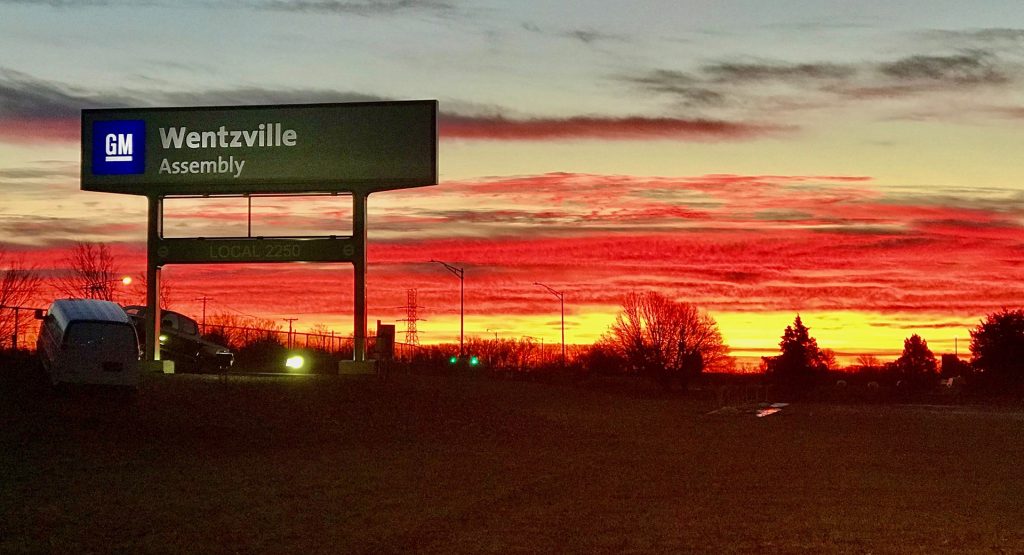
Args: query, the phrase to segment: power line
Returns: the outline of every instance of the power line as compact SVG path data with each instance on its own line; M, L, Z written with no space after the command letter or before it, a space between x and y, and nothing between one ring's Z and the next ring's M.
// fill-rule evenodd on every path
M203 333L206 334L206 312L207 302L213 298L204 295L201 297L193 299L202 302L202 325Z
M222 307L232 312L234 312L240 315L252 318L263 318L263 317L241 311L221 301L218 301L217 304Z

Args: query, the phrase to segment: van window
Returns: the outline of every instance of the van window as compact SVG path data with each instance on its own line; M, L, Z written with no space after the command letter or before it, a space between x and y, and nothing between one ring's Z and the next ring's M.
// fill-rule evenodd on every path
M137 349L137 341L133 329L128 325L93 322L77 322L70 325L64 337L65 345L72 348L98 348L111 345L115 346L135 344Z
M182 317L180 318L181 330L184 333L190 335L198 335L198 330L196 322L195 322L190 319Z
M174 331L179 331L179 320L175 314L168 313L161 316L161 328L162 328Z

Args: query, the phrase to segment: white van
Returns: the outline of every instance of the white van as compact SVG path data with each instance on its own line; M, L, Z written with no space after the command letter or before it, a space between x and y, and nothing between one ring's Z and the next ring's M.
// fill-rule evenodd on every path
M63 299L54 301L43 318L37 342L37 352L52 384L71 383L109 385L136 387L139 382L140 351L136 332L123 308L114 302L90 299Z

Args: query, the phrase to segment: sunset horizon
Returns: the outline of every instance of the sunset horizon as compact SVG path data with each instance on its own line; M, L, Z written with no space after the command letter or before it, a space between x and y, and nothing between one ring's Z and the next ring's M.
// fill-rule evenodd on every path
M560 340L559 302L539 281L565 294L565 343L590 345L609 330L627 293L653 291L696 306L713 316L741 369L756 368L760 357L777 355L782 332L799 313L820 345L847 366L863 355L890 361L900 355L905 338L918 333L937 354L969 356L970 330L990 313L1024 304L1024 166L1019 159L1024 101L1024 15L1010 2L991 2L986 11L957 6L931 11L924 2L856 10L837 2L769 9L740 3L626 7L602 3L585 15L560 8L436 2L260 3L238 10L198 3L167 4L1 2L0 48L20 54L0 64L0 247L51 279L67 269L62 262L77 241L109 244L121 274L145 274L147 204L142 197L81 191L81 111L99 108L266 105L438 99L439 184L371 194L368 203L368 321L395 324L402 342L407 290L417 290L420 343L459 342L459 282L433 259L465 269L465 336ZM205 298L207 312L256 316L306 331L319 324L346 336L354 330L351 264L168 265L163 269L172 308L198 319ZM166 200L166 235L172 237L351 235L352 202L343 196L299 198L253 197L251 233L244 198L173 199ZM122 302L140 303L138 289L116 293ZM60 295L46 286L37 301L44 305ZM238 18L250 31L223 27Z

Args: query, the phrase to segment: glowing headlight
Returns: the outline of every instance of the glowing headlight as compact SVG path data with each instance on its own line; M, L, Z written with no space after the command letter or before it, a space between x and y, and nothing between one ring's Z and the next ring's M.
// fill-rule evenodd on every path
M301 369L304 365L304 358L298 355L289 356L286 360L285 365L288 369Z

